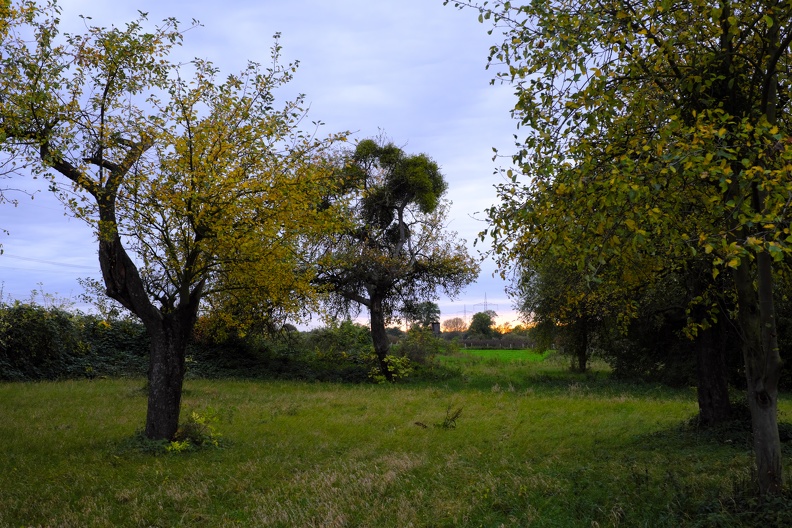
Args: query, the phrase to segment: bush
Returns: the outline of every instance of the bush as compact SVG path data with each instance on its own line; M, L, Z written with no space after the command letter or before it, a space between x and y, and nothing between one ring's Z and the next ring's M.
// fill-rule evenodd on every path
M304 351L304 359L312 366L313 372L317 379L331 381L345 381L357 383L367 381L369 372L376 363L374 356L374 350L370 330L365 326L346 320L337 325L312 330L304 334L302 346Z
M146 373L149 348L149 340L146 330L142 324L132 319L116 319L108 321L98 316L89 315L78 318L82 325L83 338L91 351L85 359L88 364L86 368L91 369L94 375L119 376L138 376Z
M192 375L210 377L227 377L293 379L322 381L363 382L368 381L368 373L373 364L373 346L368 328L348 321L303 333L288 331L267 335L258 333L243 335L233 332L218 333L204 327L200 320L189 353L193 360L189 369Z
M99 316L68 312L59 308L17 303L10 306L0 304L0 380L18 381L31 380L132 376L146 375L149 343L144 326L133 319L105 319ZM377 364L369 328L347 321L306 332L286 331L274 334L252 333L246 334L217 327L214 320L201 318L197 323L192 341L187 350L187 377L224 377L292 379L360 383L371 382L369 374ZM415 328L392 346L392 365L401 379L408 374L422 378L450 375L433 360L436 355L456 352L458 344L434 337L430 330Z
M45 380L102 376L137 375L145 372L145 360L148 349L148 341L142 325L131 320L105 321L95 316L67 312L63 309L16 302L12 305L0 305L0 380Z
M304 334L304 341L303 345L306 349L315 350L320 353L329 354L345 352L347 356L366 356L373 352L372 336L369 329L362 325L346 320L339 324L312 330Z
M437 354L447 354L456 352L458 348L456 342L444 340L435 336L430 328L413 327L402 340L392 347L391 354L395 356L403 356L409 358L412 362L423 365L431 364Z
M167 452L176 452L191 451L202 448L209 447L221 447L221 434L217 431L216 424L221 420L218 413L215 409L209 408L201 413L194 410L186 412L187 417L180 425L171 443L167 448Z
M200 317L194 329L192 341L188 347L187 354L190 359L187 375L213 378L228 376L248 378L257 376L262 368L270 367L278 361L272 359L279 355L280 349L275 343L258 335L242 335L235 331L217 327L214 320Z
M632 321L625 334L613 326L610 331L601 333L596 343L599 355L612 367L614 378L645 382L658 382L675 387L694 386L699 382L696 376L696 362L697 358L696 343L684 335L687 319L678 314L666 313L645 316ZM732 326L721 321L714 331L717 341L714 345L718 347L724 358L729 383L739 387L744 386L744 376L742 372L742 356L738 345L739 339Z
M37 305L18 303L8 306L3 306L0 312L0 379L8 380L41 379L55 379L61 377L70 370L70 359L82 357L89 352L89 347L81 337L81 324L69 313L57 308L46 309Z
M413 367L410 360L407 356L402 356L386 355L384 361L392 381L402 379L406 379L413 371ZM378 365L371 367L369 374L369 378L373 381L380 384L385 383L387 379Z

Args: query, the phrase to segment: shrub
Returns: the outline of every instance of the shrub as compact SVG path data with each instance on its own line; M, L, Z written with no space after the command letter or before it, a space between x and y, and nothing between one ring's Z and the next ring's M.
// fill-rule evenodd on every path
M188 412L186 420L180 425L171 443L166 449L170 452L180 452L194 450L199 448L212 447L220 447L221 443L221 435L216 429L216 424L221 420L218 413L215 409L209 408L202 413L193 410Z
M214 377L227 376L328 381L363 382L368 381L368 372L374 363L372 359L373 348L368 328L348 321L303 333L288 331L268 334L260 333L251 333L244 335L235 332L213 333L210 326L204 327L200 321L189 352L195 362L191 364L192 375Z
M374 352L370 330L365 326L346 320L339 324L312 330L303 334L301 358L311 372L314 379L325 381L342 381L358 383L367 381L369 372L375 364Z
M149 347L149 338L142 324L131 318L105 320L98 316L88 315L78 317L82 327L83 339L90 350L89 355L84 358L94 375L120 376L141 375L146 372Z
M81 323L67 312L58 308L45 308L35 305L16 302L12 305L0 307L0 332L0 378L8 380L41 379L54 379L66 376L69 370L70 358L85 356L89 351L89 347L81 337Z
M439 354L449 354L457 351L458 345L453 341L449 341L436 337L431 330L427 328L413 327L402 340L392 347L391 353L396 356L403 356L418 364L425 365L432 363L435 357Z
M399 356L387 355L384 361L393 381L406 378L412 373L413 369L410 359L405 356ZM375 383L385 383L387 379L378 366L373 366L369 372L369 376ZM372 360L377 357L372 355Z
M309 350L314 350L322 354L337 354L343 352L348 357L367 356L373 352L372 338L369 328L346 319L341 323L318 329L311 330L305 334L303 346Z
M42 306L17 302L12 305L0 305L0 380L32 380L129 375L139 375L145 372L145 360L148 350L148 340L141 324L129 319L118 319L108 322L96 316L68 312L60 308Z

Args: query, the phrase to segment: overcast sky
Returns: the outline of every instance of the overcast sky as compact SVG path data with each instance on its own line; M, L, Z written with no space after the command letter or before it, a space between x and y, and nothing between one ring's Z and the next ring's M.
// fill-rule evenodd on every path
M189 31L175 57L182 61L197 57L209 59L225 73L239 72L249 60L267 62L275 33L280 33L284 61L300 60L300 67L293 81L281 93L283 101L297 93L304 93L310 105L309 120L325 122L324 132L353 131L352 140L376 136L381 130L409 153L425 153L437 161L449 185L448 197L452 202L449 227L467 241L473 255L489 245L472 246L478 232L485 228L482 211L496 201L493 187L500 179L492 172L506 161L492 161L493 146L503 153L511 153L515 126L508 113L515 101L510 86L489 85L494 72L485 69L489 46L498 40L486 33L489 27L478 23L475 11L459 11L437 0L170 0L123 2L113 0L61 0L63 29L74 33L84 27L79 15L91 16L93 24L121 26L137 17L137 10L147 12L151 23L173 16L186 26L196 18L203 26ZM33 288L64 297L75 297L82 292L77 277L100 277L95 241L88 225L64 216L62 206L41 187L33 200L16 193L20 206L0 205L0 227L9 232L0 236L4 253L0 257L0 277L4 298L28 299ZM492 261L483 261L480 278L456 299L438 299L443 319L484 310L495 309L504 321L515 319L501 279L492 276L496 270ZM0 182L0 185L33 189L33 181Z

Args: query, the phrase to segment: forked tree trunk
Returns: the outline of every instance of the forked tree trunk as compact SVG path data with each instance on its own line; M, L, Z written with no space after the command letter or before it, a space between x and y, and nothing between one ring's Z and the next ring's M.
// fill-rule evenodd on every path
M150 339L149 394L145 433L149 439L172 439L177 430L184 373L184 363L186 346L196 320L205 280L192 284L185 278L185 283L178 285L178 302L168 298L162 310L153 304L137 267L128 254L118 233L118 220L116 214L116 203L121 185L128 171L152 145L150 138L131 145L122 163L105 163L101 158L101 148L98 162L94 157L87 161L108 169L105 181L93 182L75 167L52 152L48 140L41 143L41 159L95 198L99 216L99 261L108 296L116 300L142 320ZM192 273L180 273L179 277L193 277ZM191 257L193 263L198 254L194 253Z
M148 378L148 402L145 432L147 438L157 440L171 440L178 429L182 388L185 370L185 354L188 341L194 327L203 290L203 282L195 285L192 291L181 296L179 304L165 313L151 303L137 269L123 247L118 235L108 239L100 239L99 258L108 295L120 302L141 319L150 339L150 352Z

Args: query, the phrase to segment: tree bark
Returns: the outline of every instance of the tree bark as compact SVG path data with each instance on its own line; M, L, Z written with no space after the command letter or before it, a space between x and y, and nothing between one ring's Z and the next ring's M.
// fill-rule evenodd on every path
M744 257L735 273L739 307L738 314L739 326L742 333L742 346L746 372L748 401L751 412L754 450L759 488L762 495L781 493L783 483L783 476L780 441L777 422L778 382L780 374L780 358L777 341L772 293L771 257L765 252L756 254L758 294L755 287L748 259Z
M145 433L147 438L171 440L175 435L179 426L180 407L185 369L185 355L187 343L187 336L182 328L178 317L171 316L162 319L156 326L146 325L150 338L150 353L148 377L148 400Z
M160 309L152 303L136 265L129 256L119 236L116 203L122 182L131 168L152 145L151 138L143 137L136 143L125 141L128 151L119 164L102 158L102 151L85 161L95 165L106 173L106 180L92 180L51 149L49 138L41 137L40 156L42 160L95 198L99 217L99 262L108 296L116 300L142 320L150 339L149 390L145 435L151 439L172 439L178 428L186 346L195 323L205 281L201 280L190 289L190 282L185 278L174 298L162 300ZM191 277L191 273L184 273L181 277Z
M380 370L388 381L393 381L393 377L388 367L386 360L389 351L390 345L386 330L383 306L383 299L372 296L369 308L372 339Z
M694 343L697 359L697 390L699 410L699 420L701 425L708 426L727 421L731 415L731 405L729 400L728 385L726 371L725 353L722 340L718 339L720 322L713 327L702 330L698 335Z
M759 488L762 495L777 495L783 491L783 470L780 441L777 421L778 387L781 368L781 361L777 338L776 318L773 296L772 258L766 248L755 254L756 270L756 285L755 289L748 259L743 258L736 272L739 309L738 316L744 334L743 352L745 360L748 398L752 419L753 443L756 460ZM777 61L789 46L788 42L781 46L779 40L780 24L774 24L767 38L768 69L763 81L762 110L769 124L777 125L778 91ZM751 185L751 198L753 209L756 213L765 214L765 192L757 182ZM772 155L766 152L764 162L772 162Z
M148 402L145 432L146 437L155 440L171 440L178 429L182 389L185 370L185 351L197 318L198 309L203 290L203 281L181 297L179 304L164 312L154 306L146 293L144 284L136 267L127 254L118 235L110 237L100 238L99 260L108 295L117 300L140 318L150 338L150 352L148 378Z
M582 317L576 321L574 327L575 356L577 360L577 371L582 373L586 372L589 346L589 333L588 322L585 317Z

